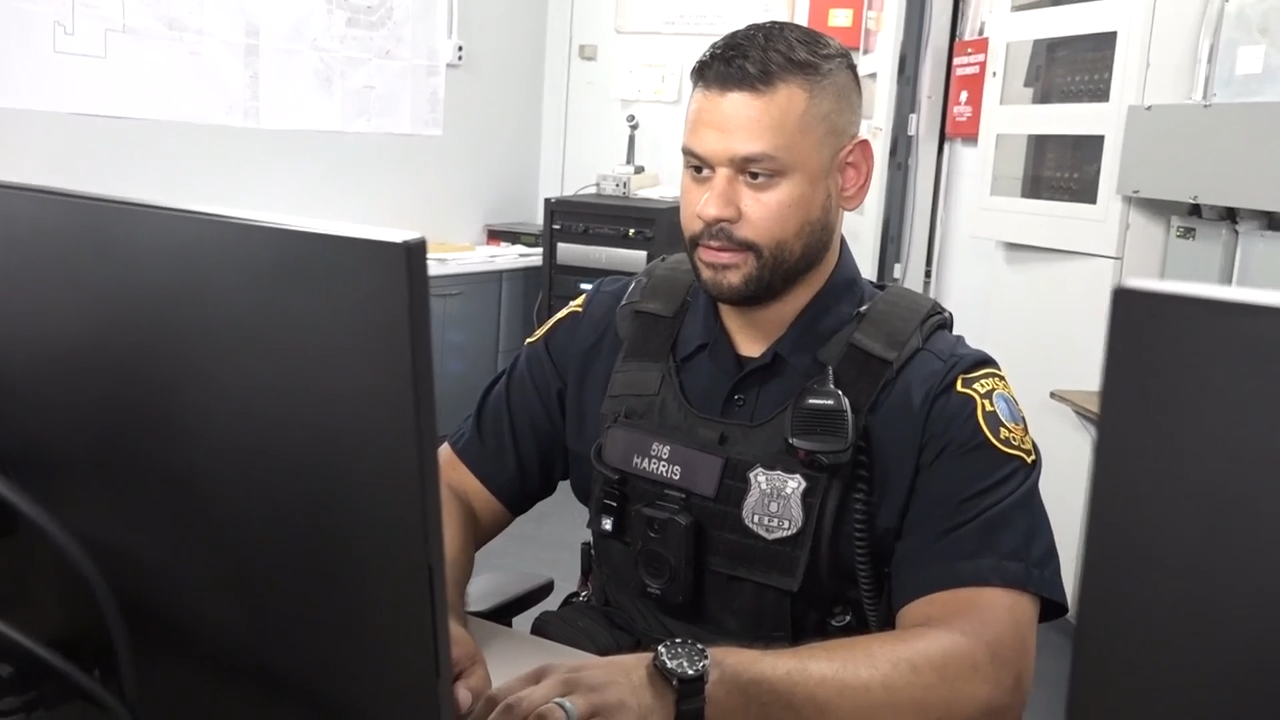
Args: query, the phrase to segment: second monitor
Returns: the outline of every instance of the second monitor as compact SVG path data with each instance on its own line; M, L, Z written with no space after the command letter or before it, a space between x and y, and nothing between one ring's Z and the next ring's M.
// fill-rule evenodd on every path
M1276 646L1280 641L1280 566L1276 559L1280 543L1279 424L1280 416L1280 293L1177 283L1131 282L1115 292L1108 342L1099 439L1091 492L1070 691L1069 718L1084 720L1260 718L1276 716Z

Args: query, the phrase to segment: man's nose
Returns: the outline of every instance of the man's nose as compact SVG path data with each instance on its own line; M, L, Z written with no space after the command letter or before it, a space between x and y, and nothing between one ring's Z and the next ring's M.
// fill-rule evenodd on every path
M737 187L732 177L727 175L717 175L707 187L705 193L699 202L697 212L698 217L706 226L711 227L721 224L736 224L741 218Z

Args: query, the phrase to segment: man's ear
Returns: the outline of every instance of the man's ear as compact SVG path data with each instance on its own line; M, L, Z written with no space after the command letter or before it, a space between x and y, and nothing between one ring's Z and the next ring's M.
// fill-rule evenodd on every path
M837 165L838 186L836 195L842 210L853 211L862 205L868 192L874 168L874 158L869 139L858 136L843 147L838 156Z

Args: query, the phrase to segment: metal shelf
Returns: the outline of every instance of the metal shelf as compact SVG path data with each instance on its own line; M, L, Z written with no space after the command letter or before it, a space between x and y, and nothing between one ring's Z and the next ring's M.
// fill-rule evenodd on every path
M1131 197L1188 202L1280 213L1280 145L1276 144L1280 119L1280 102L1241 102L1210 105L1191 103L1128 107L1121 152L1117 193Z

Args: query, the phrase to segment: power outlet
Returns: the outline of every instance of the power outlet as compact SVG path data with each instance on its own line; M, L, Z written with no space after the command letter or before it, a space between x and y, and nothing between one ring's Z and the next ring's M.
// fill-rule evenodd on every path
M454 39L451 43L447 64L450 66L459 66L463 65L464 59L464 44L459 40Z

